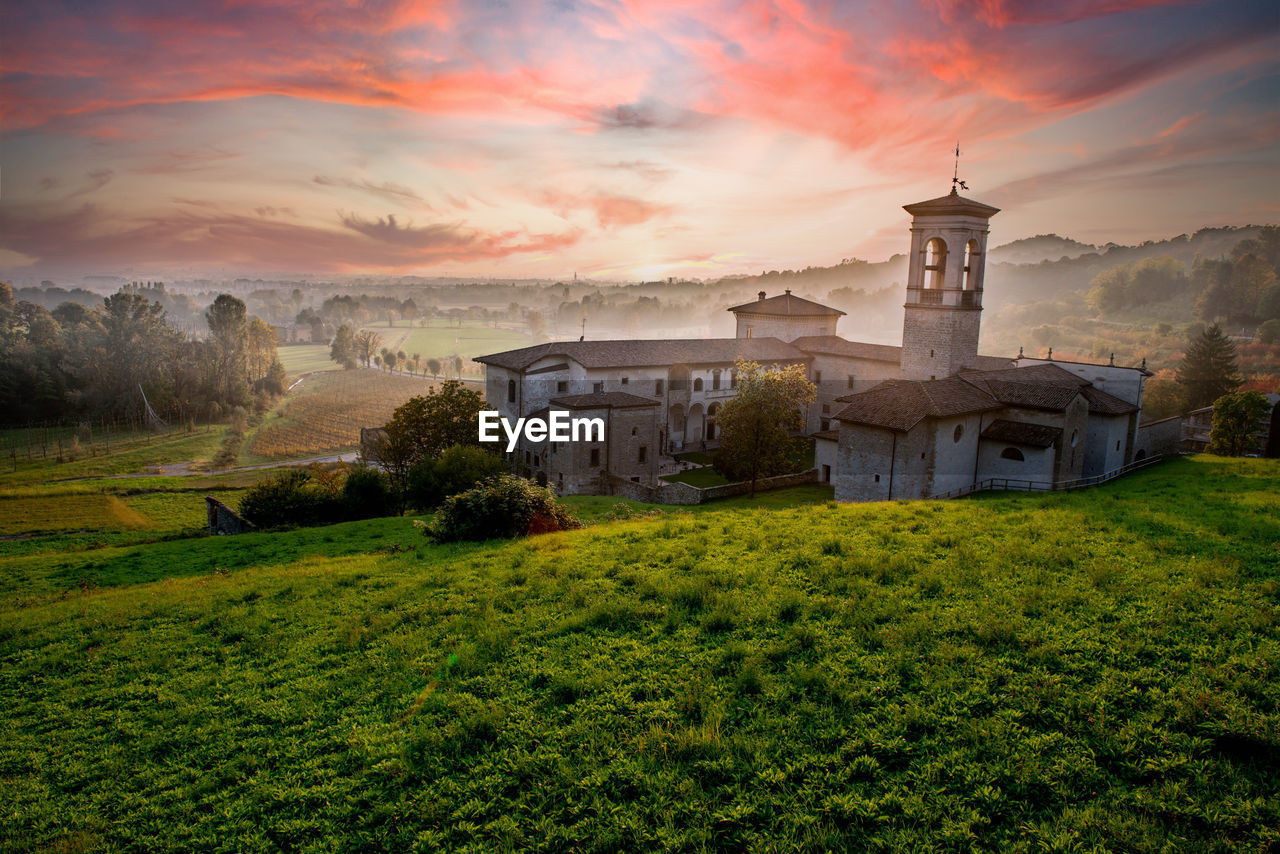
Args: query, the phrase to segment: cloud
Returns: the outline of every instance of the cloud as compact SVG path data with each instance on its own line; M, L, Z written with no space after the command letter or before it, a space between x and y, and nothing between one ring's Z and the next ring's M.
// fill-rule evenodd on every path
M455 224L422 226L402 225L392 216L369 221L353 215L341 216L337 228L282 222L264 218L194 210L177 210L162 216L144 216L124 222L99 206L86 204L69 211L52 212L19 206L0 209L0 232L8 245L0 250L37 258L54 268L98 269L165 264L236 266L260 269L306 269L320 271L416 269L440 262L497 259L516 254L565 250L582 238L580 229L557 233L534 233L518 230L488 233Z
M385 199L401 203L410 202L426 205L425 200L410 188L388 181L376 184L367 180L355 180L343 178L333 178L322 175L316 175L313 179L313 183L324 186L349 188Z
M577 194L561 191L547 191L533 194L534 202L550 209L562 218L572 218L577 210L586 210L592 213L598 225L603 229L610 229L641 224L651 220L669 215L672 210L671 206L613 193L595 193Z
M68 200L93 193L105 186L114 178L114 170L107 168L101 168L89 172L86 176L88 183L65 196ZM56 186L55 183L49 186Z

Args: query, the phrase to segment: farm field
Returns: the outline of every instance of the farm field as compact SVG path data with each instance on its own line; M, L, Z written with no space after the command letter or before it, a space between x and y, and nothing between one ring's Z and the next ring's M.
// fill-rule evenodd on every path
M330 347L326 344L293 344L291 345L280 345L277 349L277 354L291 381L302 374L317 371L325 371L342 370L342 366L329 359Z
M227 425L197 426L190 432L178 425L162 433L111 433L109 438L98 432L92 445L87 444L73 457L66 452L59 463L52 438L45 456L36 451L29 459L23 451L35 440L29 434L40 432L21 429L0 431L0 446L10 458L0 461L0 487L72 479L138 473L175 463L208 461L216 452L226 433ZM65 448L69 448L74 429L67 427L47 432L61 436Z
M467 361L477 356L531 345L535 342L528 334L515 330L465 322L460 327L441 320L433 320L428 327L414 327L410 329L402 325L389 329L384 325L365 327L376 330L385 340L383 346L391 346L386 342L394 340L399 342L398 348L410 356L414 353L420 354L423 360L434 357L439 358L453 354L455 350Z
M517 541L432 546L398 517L294 532L154 543L44 558L5 558L0 613L0 780L9 849L281 850L979 850L1272 851L1280 842L1274 771L1280 761L1280 550L1280 462L1203 457L1168 462L1096 489L1060 494L1007 494L952 501L760 508L741 502L605 522L607 498L578 505L601 522L586 529Z
M275 409L268 415L244 443L248 453L241 455L240 463L244 464L352 449L358 445L360 428L380 426L388 420L396 408L413 396L427 393L432 384L422 379L370 369L321 373L308 377Z

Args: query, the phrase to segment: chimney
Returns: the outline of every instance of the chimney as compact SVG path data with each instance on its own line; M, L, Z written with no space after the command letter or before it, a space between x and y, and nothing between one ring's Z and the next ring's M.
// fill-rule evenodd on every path
M764 290L758 292L759 301L764 301L766 297L766 293Z
M789 288L784 290L786 295L790 295L791 294L791 290Z

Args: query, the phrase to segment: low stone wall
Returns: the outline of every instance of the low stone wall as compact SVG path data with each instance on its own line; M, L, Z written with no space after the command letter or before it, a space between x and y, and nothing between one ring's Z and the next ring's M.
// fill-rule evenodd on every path
M1178 454L1182 435L1182 421L1178 415L1161 420L1147 423L1139 426L1135 440L1134 455L1135 460Z
M254 530L255 526L222 502L208 495L206 501L208 533L213 534L237 534Z
M749 481L704 488L699 488L684 483L663 481L657 486L649 486L617 476L610 476L608 484L608 494L642 502L675 505L695 505L722 498L750 494L751 488ZM817 468L806 471L757 480L756 493L818 482L819 473Z

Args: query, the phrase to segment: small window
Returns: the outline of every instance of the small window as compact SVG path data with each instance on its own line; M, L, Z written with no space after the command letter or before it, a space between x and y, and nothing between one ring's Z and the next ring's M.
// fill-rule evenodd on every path
M822 414L830 414L830 404L822 404Z
M699 377L694 380L693 387L693 391L703 391L704 384L702 379L703 378Z
M621 385L626 386L629 382L629 378L625 376L621 378Z
M820 422L820 431L826 431L830 429L830 420L826 418L822 418Z
M712 377L712 386L713 390L719 390L721 386L721 370L714 370Z
M647 452L647 446L640 446L638 450L638 462L642 463L646 462Z
M822 482L830 482L831 478L831 470L830 465L823 464L822 469Z
M633 482L637 482L638 484L641 480L640 476L633 476L629 479Z
M664 381L661 379L657 379L655 382L655 396L662 396L664 393Z
M603 393L603 382L595 382L593 385L593 389L594 393Z
M633 426L631 434L632 436L636 436L638 433L638 428Z
M814 374L814 380L813 380L815 384L820 384L822 377L821 371L815 371Z
M557 392L562 394L567 392L567 381L557 381Z
M1078 442L1079 437L1079 433L1078 429L1074 429L1071 435L1070 440L1070 447L1075 448Z
M590 453L590 465L597 468L600 464L600 453L599 449L592 449Z
M921 451L921 458L922 460L926 459L926 452Z
M930 358L934 358L935 354L935 352L932 348L929 352L929 356Z
M850 375L847 378L847 389L854 389L854 376Z
M1119 451L1121 443L1119 439L1116 442L1116 450Z
M875 473L874 478L874 482L879 484L880 480L880 475Z
M749 326L746 329L746 335L745 337L749 339L753 338L753 328Z
M1024 461L1025 458L1022 452L1018 448L1008 447L1001 452L1001 458L1017 461Z
M737 382L736 371L730 371L730 389L736 389Z
M953 442L958 443L961 439L964 434L963 425L957 425L954 430L953 435Z
M516 400L516 383L514 379L508 380L508 402L513 404Z

